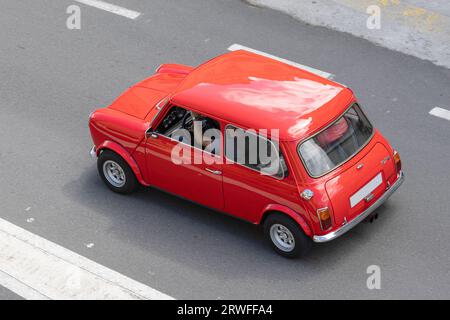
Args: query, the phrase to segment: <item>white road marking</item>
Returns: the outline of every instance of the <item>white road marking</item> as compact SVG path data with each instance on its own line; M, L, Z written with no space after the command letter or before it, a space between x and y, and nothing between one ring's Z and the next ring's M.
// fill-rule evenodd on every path
M32 288L28 287L28 286L7 274L1 271L0 272L0 286L4 287L27 300L49 300L49 298L42 294Z
M131 10L112 4L103 1L95 0L74 0L77 2L90 6L106 11L110 12L114 14L122 16L133 20L137 18L141 15L141 13L136 11Z
M0 218L0 285L27 299L54 299L58 300L77 299L97 300L102 299L153 299L157 300L173 298L110 269L77 254L65 248L21 228Z
M429 113L429 114L440 118L445 119L450 121L450 111L439 107L434 107Z
M282 58L267 53L238 44L233 44L227 49L230 51L244 50L247 51L271 58L279 61L310 72L318 75L325 78L329 79L333 79L334 75L330 73L323 71L307 66Z

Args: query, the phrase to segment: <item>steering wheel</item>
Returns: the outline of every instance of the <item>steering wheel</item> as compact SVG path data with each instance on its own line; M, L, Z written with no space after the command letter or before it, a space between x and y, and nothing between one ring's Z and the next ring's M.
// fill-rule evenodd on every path
M191 115L191 113L190 112L186 112L182 120L182 125L180 126L184 129L187 129L188 123L187 121ZM192 123L192 116L190 120L189 127Z

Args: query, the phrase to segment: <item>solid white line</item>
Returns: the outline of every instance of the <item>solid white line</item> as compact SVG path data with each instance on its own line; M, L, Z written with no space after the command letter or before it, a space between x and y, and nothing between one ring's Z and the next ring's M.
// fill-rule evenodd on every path
M440 118L445 119L450 121L450 111L439 107L434 107L429 113L429 114Z
M329 79L333 79L335 75L307 66L282 58L267 53L238 44L233 44L227 49L230 51L244 50L247 51L271 58L279 61L310 72L318 75L325 78Z
M85 299L90 300L117 299L126 300L133 299L168 300L173 298L97 263L79 255L67 249L4 220L0 218L0 284L19 295L28 299Z
M123 16L130 19L135 19L137 18L142 14L139 12L131 10L112 4L103 1L95 0L74 0L77 2L90 6L106 11L113 13L117 15Z
M20 296L28 300L48 300L48 297L41 294L35 290L29 287L16 279L5 273L0 271L0 286L4 287L15 293Z

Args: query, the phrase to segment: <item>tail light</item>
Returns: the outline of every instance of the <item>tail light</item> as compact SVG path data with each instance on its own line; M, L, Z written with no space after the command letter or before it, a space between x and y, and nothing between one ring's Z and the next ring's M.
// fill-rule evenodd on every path
M397 172L400 172L402 168L401 159L399 154L395 149L394 152L393 157Z
M330 211L328 207L326 207L317 210L317 215L319 219L320 225L322 230L327 230L332 227L331 216Z

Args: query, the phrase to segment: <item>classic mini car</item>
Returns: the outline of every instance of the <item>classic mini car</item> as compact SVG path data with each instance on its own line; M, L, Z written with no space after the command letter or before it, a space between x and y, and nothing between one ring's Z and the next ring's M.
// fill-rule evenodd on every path
M183 65L171 64L161 65L154 75L133 86L108 107L99 109L90 115L89 125L94 144L90 154L97 159L99 175L111 190L124 194L130 193L140 185L154 187L249 222L262 225L266 237L276 252L286 257L297 257L305 254L313 242L322 243L335 239L348 231L364 220L373 219L376 209L394 193L404 180L399 154L369 121L349 88L309 72L270 58L240 50L219 56L195 68ZM213 129L217 136L206 134Z

